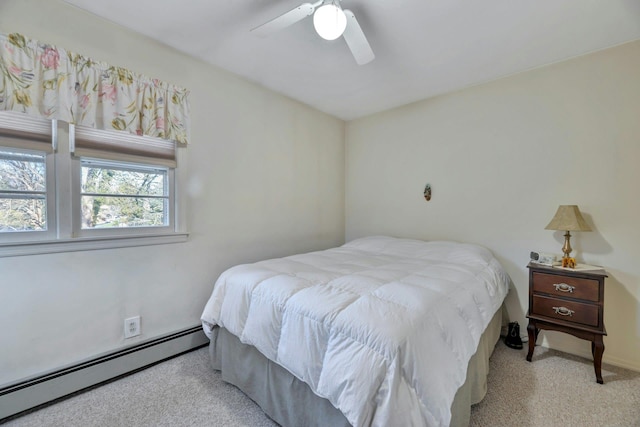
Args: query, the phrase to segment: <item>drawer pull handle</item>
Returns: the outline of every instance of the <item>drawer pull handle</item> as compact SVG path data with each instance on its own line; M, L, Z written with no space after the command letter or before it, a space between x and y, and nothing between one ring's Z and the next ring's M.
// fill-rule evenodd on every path
M573 293L575 286L573 286L563 283L559 283L561 284L554 284L553 287L554 285L556 291L564 292Z
M565 307L552 307L556 314L558 314L564 316L571 316L576 312Z

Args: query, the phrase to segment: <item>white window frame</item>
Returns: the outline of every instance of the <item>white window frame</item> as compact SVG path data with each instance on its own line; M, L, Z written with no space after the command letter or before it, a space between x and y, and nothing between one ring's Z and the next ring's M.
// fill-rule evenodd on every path
M161 166L157 166L130 162L112 161L82 157L73 157L72 162L72 199L73 237L109 237L120 236L125 237L130 236L157 235L170 233L175 230L175 169ZM161 226L132 227L91 229L82 229L81 202L81 184L82 162L85 161L94 162L98 165L107 166L111 165L115 167L120 166L141 170L165 170L167 178L165 183L168 194L167 212L168 220L167 225Z
M80 199L81 158L73 156L74 136L74 126L60 121L53 136L54 152L46 153L47 183L47 230L22 232L18 236L13 233L0 233L0 257L129 247L161 244L180 243L188 240L186 217L186 201L182 200L179 189L186 176L186 167L168 168L170 225L163 227L141 227L102 229L81 229ZM186 160L182 149L177 149L176 156L177 163L182 163ZM35 152L24 148L17 149L12 146L6 150L17 152ZM2 137L0 137L0 147L2 147Z
M0 136L0 151L6 152L30 154L43 155L45 160L45 178L46 192L45 196L46 212L46 222L47 226L46 230L19 231L13 232L0 232L0 245L49 240L56 238L56 226L57 222L56 215L57 213L55 191L56 186L55 177L55 169L54 154L43 151L23 148L17 148L5 145L7 137Z

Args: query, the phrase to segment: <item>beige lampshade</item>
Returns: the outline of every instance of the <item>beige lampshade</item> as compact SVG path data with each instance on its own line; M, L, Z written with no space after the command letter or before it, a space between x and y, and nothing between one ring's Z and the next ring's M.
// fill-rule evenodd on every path
M582 216L577 205L560 205L556 213L550 223L544 229L551 230L574 231L592 231L591 229Z

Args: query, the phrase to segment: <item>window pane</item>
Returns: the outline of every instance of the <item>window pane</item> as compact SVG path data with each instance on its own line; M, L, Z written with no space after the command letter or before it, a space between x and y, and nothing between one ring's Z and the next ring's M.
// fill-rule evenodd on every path
M0 196L0 232L33 231L47 230L46 219L46 203L44 198L21 199L19 198L4 198Z
M27 191L35 191L42 192L46 191L45 168L45 154L30 154L4 151L0 151L0 191L4 190Z
M81 199L81 228L86 229L132 227L148 227L167 226L169 222L168 214L169 210L168 181L168 171L164 169L150 168L143 166L138 167L116 163L92 161L84 160L82 164Z
M163 226L167 224L165 212L167 207L164 198L125 197L99 196L82 196L81 200L82 214L82 228L105 228L130 227Z
M165 181L166 171L162 170L152 170L148 171L101 167L97 166L83 165L82 172L82 187L81 191L85 193L118 194L152 196L165 196Z
M31 153L14 151L10 150L0 150L0 232L39 231L47 229L46 214L46 170L44 153Z

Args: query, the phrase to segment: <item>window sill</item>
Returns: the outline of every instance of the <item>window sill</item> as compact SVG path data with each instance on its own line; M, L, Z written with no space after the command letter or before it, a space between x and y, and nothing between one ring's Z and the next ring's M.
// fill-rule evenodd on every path
M140 246L156 245L187 242L189 233L172 233L170 234L131 236L78 238L70 239L62 239L47 241L39 241L20 243L0 244L0 258L5 257L67 252L120 248Z

